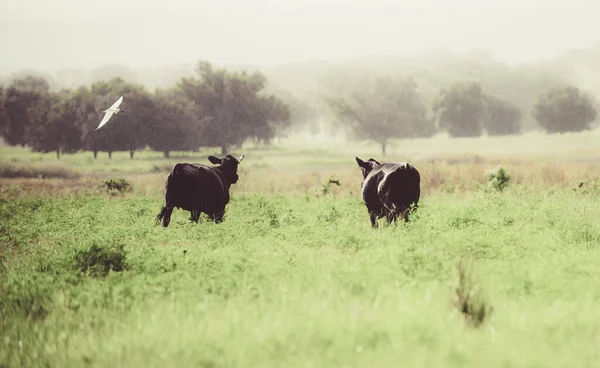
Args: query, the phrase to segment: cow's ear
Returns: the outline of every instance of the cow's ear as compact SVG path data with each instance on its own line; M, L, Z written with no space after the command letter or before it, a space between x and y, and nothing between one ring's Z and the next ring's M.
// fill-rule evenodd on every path
M363 168L367 168L369 167L364 161L357 157L355 157L359 167Z
M221 164L222 163L222 159L220 159L214 156L209 156L208 159L211 163L217 165L217 164Z
M241 162L245 156L246 155L244 155L240 156L237 160L238 164L241 163Z
M380 162L379 162L376 160L372 158L371 158L367 161L370 161L376 163L377 165L381 165Z

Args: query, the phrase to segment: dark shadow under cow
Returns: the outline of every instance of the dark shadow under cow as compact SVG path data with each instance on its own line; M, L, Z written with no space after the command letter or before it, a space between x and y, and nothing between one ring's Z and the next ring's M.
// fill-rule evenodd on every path
M226 206L230 199L229 190L231 185L238 181L237 167L244 157L236 158L228 154L223 160L212 155L208 157L210 162L220 166L212 167L200 164L177 163L169 175L166 182L165 205L157 216L157 220L165 227L169 225L172 212L175 207L190 211L192 221L198 222L200 214L204 213L217 223L222 222Z
M365 162L356 156L356 161L361 169L363 177L362 188L362 198L368 210L372 226L375 228L378 227L378 219L385 217L388 223L396 222L401 217L404 221L408 221L409 213L417 208L420 197L420 175L417 169L405 162L395 163L380 163L372 158Z

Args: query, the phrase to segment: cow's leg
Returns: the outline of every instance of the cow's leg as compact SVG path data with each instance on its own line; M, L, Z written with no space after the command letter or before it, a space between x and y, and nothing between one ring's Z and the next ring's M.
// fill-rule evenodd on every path
M396 223L397 219L397 215L395 210L389 210L386 215L386 219L388 224L395 223Z
M194 210L190 210L190 220L196 223L198 223L199 218L200 214L200 211L197 209L192 209Z
M378 223L379 211L375 210L369 210L369 215L372 227L373 228L378 228Z
M215 223L221 223L223 220L224 215L225 211L223 210L221 210L213 214L213 216Z
M164 227L168 227L173 209L173 207L170 207L164 206L161 211L157 217L158 222L162 221L163 228Z

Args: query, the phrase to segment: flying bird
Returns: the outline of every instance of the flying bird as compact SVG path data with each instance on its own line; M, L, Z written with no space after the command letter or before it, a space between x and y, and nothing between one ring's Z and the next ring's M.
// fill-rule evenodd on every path
M99 125L96 129L97 130L107 123L110 118L111 118L113 114L117 114L121 111L119 107L123 100L123 96L121 96L111 107L106 110L103 111L105 114L102 120Z

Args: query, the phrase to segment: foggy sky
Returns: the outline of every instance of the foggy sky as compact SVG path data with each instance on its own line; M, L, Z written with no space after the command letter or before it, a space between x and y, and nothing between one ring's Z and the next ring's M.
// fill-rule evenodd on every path
M28 68L52 70L68 67L91 69L110 63L119 63L135 68L196 62L199 58L222 64L244 64L269 65L318 59L335 62L358 56L402 54L409 55L439 48L460 52L475 48L490 50L493 56L505 62L513 63L552 58L569 49L591 47L600 42L600 23L597 18L600 10L600 1L595 0L326 0L100 0L0 0L0 74Z

